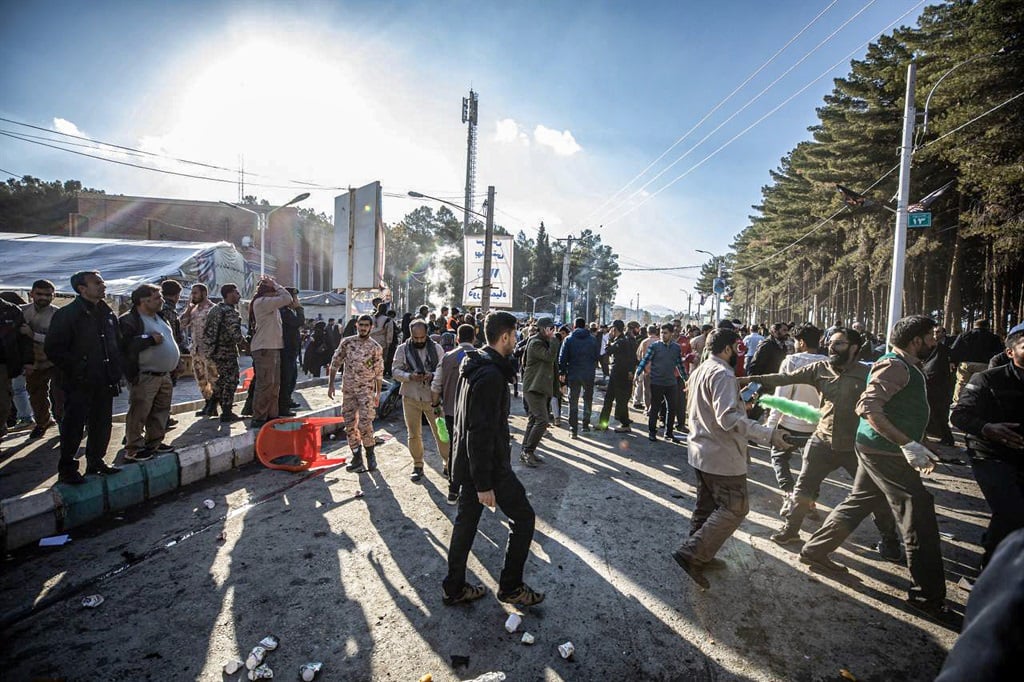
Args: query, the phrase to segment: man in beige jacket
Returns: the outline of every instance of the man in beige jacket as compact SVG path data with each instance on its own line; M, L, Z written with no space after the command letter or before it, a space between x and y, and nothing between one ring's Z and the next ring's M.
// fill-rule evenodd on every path
M422 425L422 417L426 416L444 467L444 476L448 476L450 445L441 440L435 420L441 411L434 408L431 390L431 386L444 354L443 347L428 338L426 322L416 318L410 324L410 339L397 348L392 367L392 376L402 384L400 391L408 437L408 445L413 461L412 482L419 482L424 475Z
M259 284L256 295L250 303L250 333L252 337L250 348L253 362L256 387L250 428L261 428L266 422L277 418L279 413L280 369L280 357L283 346L283 330L279 310L292 302L292 295L268 275Z

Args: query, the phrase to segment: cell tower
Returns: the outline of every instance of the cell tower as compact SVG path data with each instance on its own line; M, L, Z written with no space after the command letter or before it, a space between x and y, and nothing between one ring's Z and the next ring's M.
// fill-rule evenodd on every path
M477 124L478 120L478 95L471 89L468 98L463 98L462 105L462 123L468 123L467 154L467 163L464 208L464 234L468 234L470 212L473 208L473 199L475 187L476 153Z
M238 158L239 169L238 174L238 202L241 203L244 201L245 191L245 186L244 155L240 154Z

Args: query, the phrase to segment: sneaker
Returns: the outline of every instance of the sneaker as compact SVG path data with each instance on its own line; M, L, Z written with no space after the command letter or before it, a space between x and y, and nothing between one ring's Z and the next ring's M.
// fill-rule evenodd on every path
M658 438L655 432L650 432L648 437L649 441L653 442L657 442Z
M800 534L798 529L792 528L787 524L778 531L770 535L770 539L777 544L784 545L800 541Z
M105 462L97 465L88 467L86 471L87 474L105 475L111 475L116 474L122 471L120 467L106 465Z
M679 444L682 443L682 439L674 435L670 436L666 439L675 444Z
M447 496L447 500L446 500L448 504L453 505L457 504L459 497L459 493L455 491L450 491Z
M412 474L410 476L410 480L413 482L419 482L423 478L424 472L423 467L414 467Z
M875 544L875 549L883 560L895 563L901 563L903 560L903 554L901 548L900 541L896 538L884 538Z
M543 458L539 452L533 451L533 458L539 463L544 463L546 460L544 456Z
M571 439L576 440L580 439L579 438L578 432L576 428L574 427L575 428L571 428Z
M249 428L258 430L262 428L267 422L267 420L251 419L250 421Z
M498 596L499 601L506 603L522 606L532 606L541 603L545 597L544 593L535 591L524 583L520 587L513 591L508 593L503 593L499 591Z
M229 411L221 414L220 421L224 423L231 423L241 421L242 417L233 413Z
M146 449L159 454L161 454L175 451L175 447L165 443L161 443L157 446L150 448Z
M295 417L296 413L289 410L280 410L279 413L278 418L288 418Z
M639 410L643 410L644 408L644 404L639 402L634 402L632 406L634 407L632 408Z
M584 423L582 426L582 431L585 432L589 432L591 431L591 427L589 423Z
M81 485L87 482L86 478L83 476L77 471L71 471L59 473L57 482L72 485Z
M148 450L125 450L124 459L128 461L146 461L152 459L153 455L153 452Z
M302 405L298 402L294 401L290 401L289 403L289 407L292 408L300 408L301 406Z
M45 425L41 425L37 424L32 430L29 435L29 439L37 439L42 438L45 433L53 424L52 422Z
M631 426L621 425L612 430L616 433L631 433Z
M728 566L727 562L719 558L715 557L709 561L702 567L705 571L714 570L725 570Z
M532 452L524 451L520 456L521 463L528 467L534 468L538 466L538 463L533 453Z
M7 430L10 432L22 431L31 428L35 427L35 422L29 418L25 420L18 420Z
M705 590L710 588L710 583L704 575L704 569L689 558L678 551L672 552L672 557L676 562L689 576L700 587Z
M904 601L909 607L920 615L952 629L959 629L961 619L959 615L948 609L943 603L936 603L914 598L909 598Z
M801 552L799 556L799 561L815 570L828 574L839 575L848 573L848 568L833 561L826 556L818 557Z
M481 585L473 585L466 583L462 588L458 595L452 596L445 592L443 594L443 604L447 606L473 601L482 598L486 593L486 589Z
M172 417L168 417L166 424L166 429L170 430L175 427L179 424L178 420Z
M445 465L442 470L442 474L445 479L449 479L450 477L450 471L449 466Z

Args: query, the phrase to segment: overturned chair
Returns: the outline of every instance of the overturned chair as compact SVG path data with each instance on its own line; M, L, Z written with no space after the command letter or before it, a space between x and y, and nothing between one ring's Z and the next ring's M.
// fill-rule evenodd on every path
M347 463L347 456L325 457L321 454L323 427L343 423L343 417L278 418L270 421L261 428L256 438L255 451L260 462L267 468L295 472L299 472Z

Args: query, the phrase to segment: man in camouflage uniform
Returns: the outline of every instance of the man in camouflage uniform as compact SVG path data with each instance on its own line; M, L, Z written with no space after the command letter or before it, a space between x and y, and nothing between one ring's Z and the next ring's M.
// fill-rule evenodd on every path
M181 326L188 330L191 340L192 371L196 382L206 403L201 411L195 416L217 416L217 398L214 392L214 382L217 377L217 370L205 340L204 329L207 318L214 305L209 299L206 285L199 283L192 286L190 303L180 318Z
M379 401L383 371L383 348L370 335L374 320L368 315L362 315L357 320L355 336L345 337L339 344L330 364L328 396L333 399L335 392L335 378L338 370L343 368L342 379L342 416L345 421L346 436L353 455L352 462L345 468L359 473L377 470L374 449L373 421ZM366 453L366 466L363 466L363 449Z
M231 411L239 376L238 353L240 348L244 350L246 344L241 331L241 319L237 308L241 295L236 284L226 284L221 287L222 302L212 308L207 315L203 333L204 342L216 367L217 377L213 390L213 398L221 405L221 422L237 422L240 418Z

